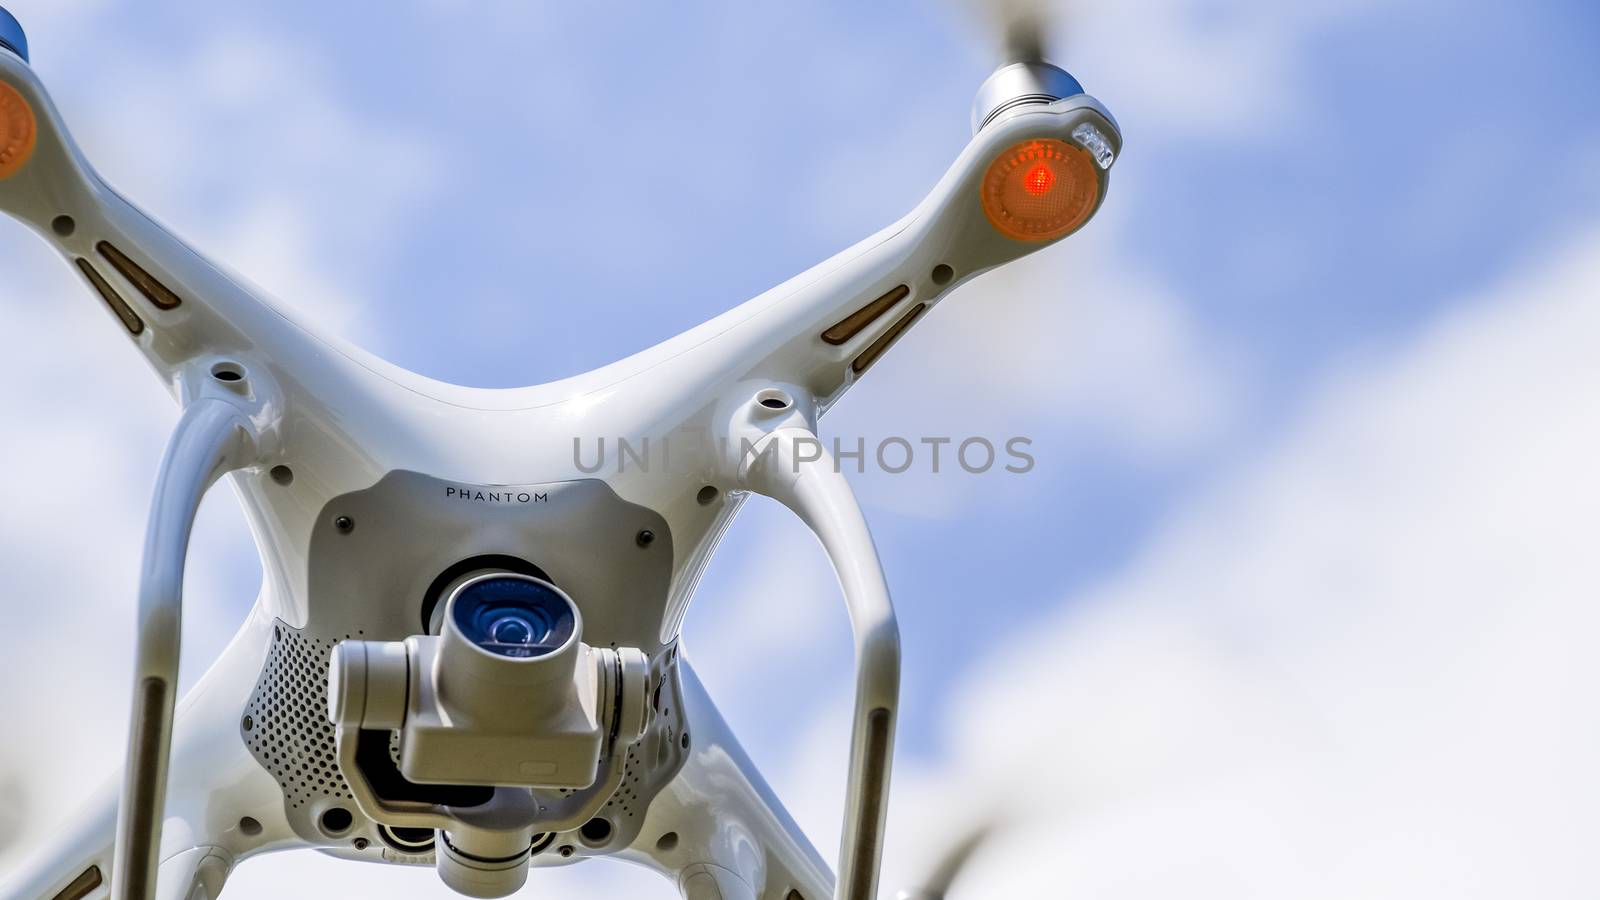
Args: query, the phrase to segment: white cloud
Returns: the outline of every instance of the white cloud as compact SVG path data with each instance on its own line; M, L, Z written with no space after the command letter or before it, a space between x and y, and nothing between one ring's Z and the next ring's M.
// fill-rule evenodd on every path
M1587 896L1594 889L1585 840L1600 784L1592 772L1600 731L1590 695L1600 673L1591 638L1600 626L1600 565L1593 544L1600 450L1600 359L1592 350L1600 331L1600 232L1591 232L1434 327L1413 343L1355 361L1327 388L1285 438L1181 515L1121 574L996 650L949 706L949 766L898 774L891 881L905 878L968 809L1001 806L1006 828L975 863L959 896L1238 897ZM801 820L827 834L837 801L820 768L791 779L807 785ZM835 714L816 727L817 747L834 745L843 731Z

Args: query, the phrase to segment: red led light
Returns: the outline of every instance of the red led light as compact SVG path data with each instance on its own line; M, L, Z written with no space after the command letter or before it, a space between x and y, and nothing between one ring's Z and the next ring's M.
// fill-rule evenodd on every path
M1025 175L1023 186L1028 193L1035 195L1041 195L1047 193L1055 182L1055 175L1045 165L1037 165Z
M1032 139L1013 145L991 162L981 185L982 208L989 221L999 233L1016 240L1034 242L1054 240L1076 230L1092 215L1100 194L1099 170L1089 153L1082 146L1055 139Z

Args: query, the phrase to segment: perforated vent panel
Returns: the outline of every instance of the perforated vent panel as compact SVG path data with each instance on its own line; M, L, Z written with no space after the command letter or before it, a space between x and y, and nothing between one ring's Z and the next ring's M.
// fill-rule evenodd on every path
M612 798L608 800L604 807L611 812L613 817L620 816L630 819L635 817L636 809L640 799L636 791L639 783L638 764L635 745L628 750L623 778Z
M240 725L242 738L260 764L278 780L290 809L298 809L322 797L353 800L346 782L338 767L333 724L327 718L328 663L335 640L309 637L279 621L275 626L265 665ZM360 637L359 633L341 638Z

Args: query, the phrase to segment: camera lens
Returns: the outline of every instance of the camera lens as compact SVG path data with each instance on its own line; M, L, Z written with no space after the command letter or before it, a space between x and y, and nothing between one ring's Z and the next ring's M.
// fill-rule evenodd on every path
M533 625L523 615L509 614L498 619L489 626L489 633L491 640L498 644L513 645L522 645L535 643L536 639ZM544 629L544 633L548 634L548 629Z
M461 589L455 598L452 614L456 625L469 641L488 652L511 658L537 658L557 650L570 640L575 630L576 616L568 600L548 584L525 576L498 576L470 582Z

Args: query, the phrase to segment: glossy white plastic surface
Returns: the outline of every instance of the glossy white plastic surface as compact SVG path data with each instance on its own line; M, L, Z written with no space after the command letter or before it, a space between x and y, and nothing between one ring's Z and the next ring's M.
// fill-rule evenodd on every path
M832 563L843 590L856 646L856 689L838 881L837 900L870 900L875 895L888 800L900 676L899 630L884 574L865 519L844 476L811 429L786 423L749 442L753 449L740 468L741 483L786 505L812 529Z
M154 896L179 661L183 578L193 524L205 491L225 472L249 464L256 448L247 415L227 400L207 395L188 405L175 431L162 464L152 505L140 585L132 712L112 884L124 886L127 897L143 898Z
M659 514L672 538L672 575L664 597L644 598L625 614L648 620L663 645L674 640L697 579L745 490L762 490L786 502L817 532L838 570L859 642L858 730L850 771L862 770L861 710L894 709L899 664L892 609L863 520L841 477L786 479L746 468L718 442L774 430L750 404L761 390L780 390L791 398L795 427L805 430L860 377L853 362L915 304L937 305L965 280L1048 245L1005 239L988 224L979 205L979 184L991 161L1021 141L1046 138L1068 141L1076 125L1090 121L1120 150L1120 134L1100 104L1082 95L1008 116L978 133L923 202L900 221L739 307L641 353L573 378L508 391L450 386L407 372L311 327L243 280L203 258L105 184L79 152L40 81L21 58L0 49L0 80L20 92L36 117L38 137L32 160L0 184L0 209L30 226L81 274L79 260L97 270L145 325L129 338L181 405L227 401L246 423L252 446L233 478L262 554L265 584L249 622L176 713L166 811L159 852L162 897L214 890L227 866L254 852L304 844L285 819L283 790L242 745L237 722L261 669L275 618L299 628L315 605L356 602L309 591L308 562L313 533L331 500L370 488L392 472L409 471L468 486L521 485L600 479L622 500ZM696 681L686 702L695 744L680 774L649 806L646 831L624 855L668 871L688 894L735 896L741 882L757 897L782 899L791 888L812 899L833 893L827 869L741 752ZM91 864L110 874L116 792L110 792L75 833L4 888L5 897L49 897ZM908 296L842 344L824 343L820 333L900 284ZM133 260L182 299L177 308L161 309L109 263L102 241ZM215 453L182 453L195 467L173 474L176 518L214 471ZM672 441L672 466L625 466L616 439ZM209 374L220 364L245 374L231 399L218 395ZM576 442L610 438L595 469L574 452ZM855 882L854 863L876 867L876 850L845 854L846 884ZM153 638L145 656L164 674L173 655ZM166 538L151 538L163 565L175 558ZM678 834L676 850L658 850L652 842L668 831ZM288 485L268 476L277 465L293 466ZM722 498L708 505L695 498L709 486ZM65 215L75 224L65 235L51 224ZM88 302L105 305L87 278ZM157 512L157 531L170 525L167 513ZM846 847L860 844L847 821ZM107 308L109 327L125 327ZM931 276L946 265L955 278ZM864 808L853 788L851 810Z

